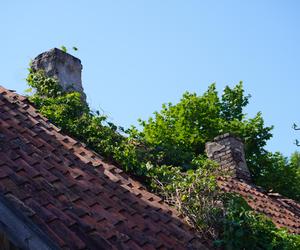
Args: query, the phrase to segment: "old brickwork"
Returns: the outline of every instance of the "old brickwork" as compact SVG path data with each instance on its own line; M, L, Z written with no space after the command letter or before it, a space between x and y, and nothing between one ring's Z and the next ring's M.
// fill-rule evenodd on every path
M206 143L206 152L209 158L219 163L221 168L230 172L233 176L247 181L251 181L251 176L245 160L244 145L241 139L234 137L228 133L217 137L211 142Z

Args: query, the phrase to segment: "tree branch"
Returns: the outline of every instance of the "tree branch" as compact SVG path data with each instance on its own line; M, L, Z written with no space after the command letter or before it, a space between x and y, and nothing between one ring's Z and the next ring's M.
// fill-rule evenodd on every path
M300 130L300 126L299 128L298 125L294 123L293 125L293 129L296 130Z

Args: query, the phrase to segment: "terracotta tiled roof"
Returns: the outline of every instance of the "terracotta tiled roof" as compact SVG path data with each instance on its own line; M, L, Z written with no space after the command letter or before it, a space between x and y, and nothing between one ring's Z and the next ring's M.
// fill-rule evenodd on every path
M279 227L285 227L292 233L300 234L300 204L290 199L288 199L278 194L271 194L266 192L262 189L252 184L250 184L234 178L227 179L219 178L219 184L223 191L228 192L232 192L237 193L244 197L250 206L256 211L264 214L271 218L274 223Z
M168 206L157 196L147 191L141 184L130 177L117 167L104 161L100 156L87 148L83 144L64 134L36 111L29 103L26 98L0 87L0 197L4 198L13 205L18 212L26 216L54 242L62 249L184 249L205 249L195 232L180 219L175 211Z
M35 110L25 98L0 86L0 203L3 198L12 205L17 212L25 216L47 235L61 249L192 249L205 249L202 241L193 230L180 219L177 212L164 203L159 197L147 191L143 185L126 174L121 169L114 165L106 162L98 155L83 144L63 133ZM300 234L300 205L294 201L275 194L268 194L258 187L236 179L220 179L219 184L223 191L240 193L253 209L270 217L277 226L287 228L291 232Z

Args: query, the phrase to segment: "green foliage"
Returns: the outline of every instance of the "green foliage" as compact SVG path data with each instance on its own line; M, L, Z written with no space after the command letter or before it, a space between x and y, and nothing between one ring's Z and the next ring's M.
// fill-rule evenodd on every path
M61 46L60 48L63 52L67 53L68 51L68 50L65 46ZM74 46L72 47L73 51L78 51L78 48Z
M140 133L133 127L129 132L132 137L143 143L148 149L147 155L149 160L159 165L163 164L168 165L181 166L183 170L193 168L191 163L194 158L200 155L205 156L204 149L205 143L212 140L216 136L225 132L229 132L238 136L244 139L247 164L255 183L266 188L268 190L273 190L296 200L300 200L300 179L299 168L296 168L280 155L267 152L264 148L267 142L272 136L271 132L272 128L264 125L264 121L259 111L254 118L247 119L243 109L248 103L250 96L244 96L242 83L240 83L233 88L226 87L220 99L213 83L204 94L199 96L193 93L185 93L179 103L175 104L164 104L160 112L155 112L153 117L146 121L139 121L143 129Z
M291 161L291 165L297 170L298 173L300 170L300 152L294 152L291 156L290 163Z
M270 219L261 214L256 213L252 211L246 202L238 196L230 195L224 200L226 214L225 214L223 226L223 232L221 236L221 240L216 242L218 244L229 250L234 249L258 250L262 249L283 250L289 250L300 249L300 236L298 235L289 234L285 229L277 229Z
M219 108L218 101L214 85L212 85L206 93L202 97L198 97L196 94L186 93L177 105L172 105L171 103L163 105L161 112L155 112L155 117L148 120L148 122L140 121L144 131L139 135L147 146L153 148L152 154L156 157L158 164L176 165L189 167L189 164L193 158L204 151L204 145L208 137L210 139L219 134L222 125L219 116Z
M261 170L260 176L257 177L256 182L259 185L272 192L276 192L296 200L300 201L300 177L299 158L300 160L299 153L294 153L291 158L289 163L288 159L278 152L274 153L267 153L262 157L260 158L261 164L265 166L263 170Z
M119 134L116 126L108 122L105 116L103 116L98 113L92 113L88 107L82 102L80 93L74 92L67 93L62 91L56 80L52 78L46 77L42 71L37 72L30 72L30 73L27 79L28 85L37 91L29 98L31 100L43 115L44 115L52 122L63 129L67 133L71 134L87 144L89 146L93 148L106 157L110 157L114 147L125 138Z
M33 72L30 68L29 72L30 71L28 76L26 80L28 84L31 88L27 89L31 91L32 91L32 88L35 89L35 96L38 97L44 97L55 98L61 95L62 95L62 90L56 79L48 77L46 77L43 71L41 71Z
M219 190L216 180L216 176L224 175L222 174L217 164L212 161L203 158L193 159L193 165L195 165L195 170L191 169L183 173L180 168L174 167L162 166L160 169L160 175L156 172L156 178L159 193L163 196L168 203L174 206L185 216L186 220L198 230L204 236L216 238L218 234L217 227L222 216L222 209L223 209L221 201L222 194Z
M159 164L175 165L184 166L189 169L191 160L200 154L204 154L205 143L211 140L218 135L227 132L234 134L244 139L245 143L247 158L249 162L250 170L254 176L260 175L260 172L263 167L257 159L265 152L264 148L267 140L271 138L271 133L272 127L266 127L260 112L255 117L250 119L246 119L242 109L248 104L249 96L244 96L242 82L233 88L226 87L220 99L216 90L215 84L212 84L204 94L199 96L194 93L185 93L179 103L174 105L170 103L162 105L162 111L154 113L154 117L146 121L140 121L143 131L137 135L135 130L134 136L143 142L148 147L153 149L151 153L153 154Z
M61 50L65 52L66 54L67 52L67 48L65 46L61 46Z
M230 121L236 119L240 121L244 118L243 109L249 102L250 95L246 96L244 96L244 92L242 83L241 82L232 89L230 87L226 86L222 95L221 110L221 117L226 120Z
M279 175L285 171L288 178L293 172L285 170L286 161L278 155L269 155L263 148L270 137L271 127L265 127L260 112L253 119L246 119L242 109L247 105L249 97L244 97L243 90L241 83L232 89L226 88L220 100L217 94L215 85L211 85L206 93L201 96L185 92L181 101L175 105L170 104L164 105L161 112L156 112L154 118L150 118L147 122L140 121L144 131L140 132L135 128L124 131L108 121L106 117L97 112L92 112L82 101L79 92L63 92L56 80L45 76L43 72L30 72L27 80L30 87L30 92L35 91L30 99L43 115L67 133L86 143L89 147L111 160L116 161L127 171L137 176L155 191L164 197L166 201L173 205L186 217L187 221L193 225L202 233L216 240L216 244L227 249L294 249L299 248L299 236L292 235L283 230L276 229L272 222L250 210L245 204L241 205L241 200L229 195L224 196L217 187L216 177L225 174L219 172L216 164L206 159L203 153L205 143L220 133L231 132L245 139L248 162L251 167L251 171L257 180L278 189L289 189L289 184L280 186L278 182L283 182ZM299 172L299 154L295 154L292 158L290 165ZM272 164L277 172L270 168ZM122 135L125 131L129 136ZM290 195L294 194L285 192Z

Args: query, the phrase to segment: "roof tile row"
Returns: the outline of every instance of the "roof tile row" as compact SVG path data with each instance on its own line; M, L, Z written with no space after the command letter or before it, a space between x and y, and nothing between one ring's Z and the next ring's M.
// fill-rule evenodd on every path
M200 239L192 228L188 227L178 216L177 212L162 202L161 198L149 192L138 182L134 180L117 167L105 161L83 144L64 134L36 111L25 98L0 87L0 194L13 201L17 210L27 216L37 225L55 242L63 249L112 249L116 248L129 249L170 249L205 248Z

